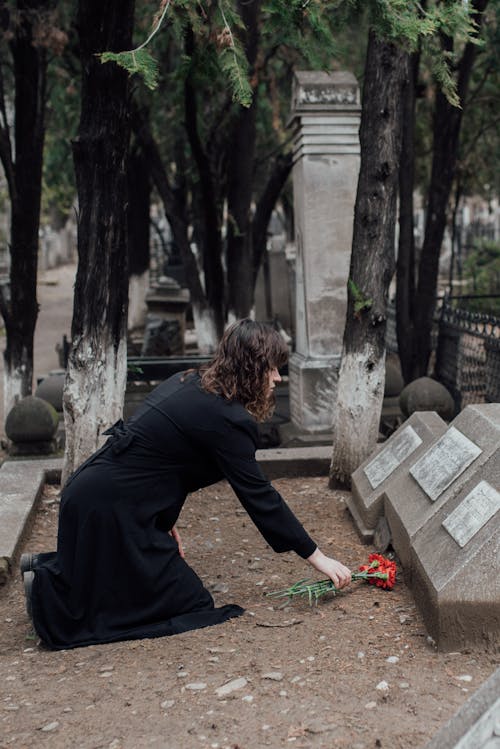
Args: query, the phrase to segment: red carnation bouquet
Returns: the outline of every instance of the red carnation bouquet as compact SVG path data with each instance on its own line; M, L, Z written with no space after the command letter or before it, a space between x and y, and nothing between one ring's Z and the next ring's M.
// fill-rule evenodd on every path
M395 562L377 553L371 553L367 564L359 566L358 572L351 572L352 580L364 580L371 584L386 590L392 590L396 581L396 566ZM315 581L305 578L288 588L266 594L270 597L286 597L291 599L296 596L307 596L311 605L326 594L339 592L330 579Z
M373 553L369 555L369 563L359 567L359 572L352 575L352 579L363 579L370 583L387 590L392 590L396 580L396 566L395 562L377 553Z

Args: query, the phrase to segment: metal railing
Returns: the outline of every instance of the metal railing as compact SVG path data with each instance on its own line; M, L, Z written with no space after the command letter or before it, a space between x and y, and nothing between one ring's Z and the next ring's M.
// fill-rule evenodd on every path
M498 301L498 296L469 296L445 296L440 312L438 325L439 331L436 355L435 375L449 390L453 396L458 411L471 403L492 402L500 402L500 318L487 313L474 311L469 308L478 300L494 299Z
M445 296L438 304L432 338L433 347L434 375L442 384L446 386L454 398L457 412L469 404L485 402L500 402L500 317L484 312L478 312L473 308L492 300L498 308L499 296L491 295L466 295L464 296ZM396 333L396 317L395 306L392 302L388 307L386 342L387 350L392 353L398 353Z

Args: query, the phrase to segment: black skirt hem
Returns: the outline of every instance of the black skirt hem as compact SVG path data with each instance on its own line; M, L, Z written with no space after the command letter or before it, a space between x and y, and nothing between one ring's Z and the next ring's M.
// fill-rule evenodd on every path
M234 604L228 604L221 607L208 610L195 611L175 616L166 621L158 623L149 627L118 632L114 635L90 637L79 641L59 643L53 641L49 642L37 628L34 621L34 627L44 646L52 650L64 650L130 640L149 639L170 636L223 623L231 618L240 616L245 612L244 608Z

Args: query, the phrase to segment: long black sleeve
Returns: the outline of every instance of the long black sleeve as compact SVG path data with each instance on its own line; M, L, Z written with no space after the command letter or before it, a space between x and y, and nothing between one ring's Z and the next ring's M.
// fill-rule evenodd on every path
M281 496L265 477L255 458L257 431L255 424L246 415L244 419L226 421L224 434L212 433L211 442L215 459L245 509L260 532L272 548L278 553L293 550L304 559L308 557L316 550L316 545Z

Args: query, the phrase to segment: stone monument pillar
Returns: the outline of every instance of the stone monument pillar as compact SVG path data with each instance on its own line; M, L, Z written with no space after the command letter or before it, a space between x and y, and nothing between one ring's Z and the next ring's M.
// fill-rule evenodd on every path
M354 209L360 161L359 130L361 105L358 83L351 73L306 71L295 73L292 97L292 110L289 126L295 129L293 178L296 246L296 345L289 364L290 413L292 424L298 431L310 433L331 430L334 398L341 356L347 299L347 284L350 262Z

